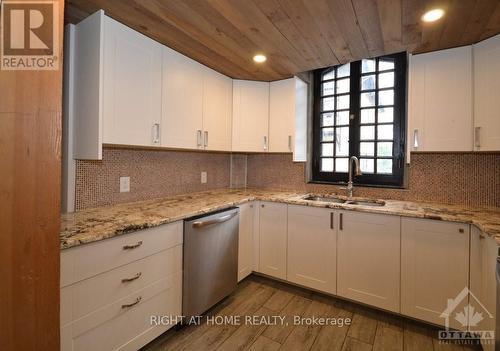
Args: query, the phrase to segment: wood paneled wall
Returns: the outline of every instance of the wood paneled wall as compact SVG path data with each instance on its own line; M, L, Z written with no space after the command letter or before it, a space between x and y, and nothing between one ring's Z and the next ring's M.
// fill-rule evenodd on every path
M10 71L0 70L0 350L59 350L59 264L60 246L59 242L60 208L61 124L62 98L62 62L56 71ZM60 57L62 61L62 45L64 0L59 0L59 37Z

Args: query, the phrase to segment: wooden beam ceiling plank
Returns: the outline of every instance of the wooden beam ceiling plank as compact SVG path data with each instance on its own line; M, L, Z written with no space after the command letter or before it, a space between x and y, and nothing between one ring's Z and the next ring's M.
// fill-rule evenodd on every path
M299 30L305 40L310 43L313 48L313 52L316 52L319 57L320 62L320 66L331 66L339 63L339 62L334 52L330 47L313 15L312 17L309 12L301 0L278 0L282 9L284 11Z
M478 0L469 21L468 22L462 38L462 44L468 44L476 42L480 40L483 32L488 25L489 21L498 5L498 0Z
M377 3L378 12L383 38L385 55L386 54L399 52L407 50L406 49L402 42L402 0L378 0Z
M423 13L424 5L423 0L402 0L402 44L406 47L409 52L413 52L417 47L421 45L422 39L422 30L421 17Z
M422 25L422 41L420 46L415 51L420 53L424 52L428 52L437 50L446 25L451 21L450 16L447 15L449 11L450 5L450 0L432 0L426 2L425 6L422 12L422 14L432 9L437 8L442 8L445 12L445 16L439 20L434 22L427 23L421 21Z
M369 56L369 52L365 42L355 15L354 9L350 0L328 0L329 7L335 21L338 23L339 29L348 44L354 60L365 58Z
M435 44L441 48L447 48L456 47L462 45L462 36L471 17L476 4L475 1L455 1L451 4L449 4L444 20L446 21L443 32L439 41L440 42Z
M384 52L384 46L382 30L378 14L378 9L376 0L352 0L352 2L357 22L361 30L362 35L370 56L381 56Z
M314 19L324 36L328 44L334 53L339 63L344 63L353 61L353 56L336 21L333 16L326 0L302 0L309 13Z
M489 21L480 38L482 40L493 36L500 33L500 3L499 1L496 7L496 8L492 14Z

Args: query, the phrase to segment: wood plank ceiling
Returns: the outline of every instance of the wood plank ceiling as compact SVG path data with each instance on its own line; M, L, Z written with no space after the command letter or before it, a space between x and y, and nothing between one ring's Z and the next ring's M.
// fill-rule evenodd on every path
M270 81L289 77L296 73L379 55L403 51L418 53L470 44L500 33L500 0L231 0L67 0L66 11L66 22L76 23L98 9L104 9L106 14L158 41L216 70L234 78L262 80ZM423 23L420 18L424 12L435 7L443 8L446 12L445 17L435 23ZM259 65L252 61L252 56L259 51L267 55L267 62Z

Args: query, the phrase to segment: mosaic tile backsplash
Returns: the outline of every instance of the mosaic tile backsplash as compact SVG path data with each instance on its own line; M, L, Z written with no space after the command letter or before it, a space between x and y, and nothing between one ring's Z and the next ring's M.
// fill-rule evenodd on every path
M480 205L500 207L500 153L412 153L409 169L408 189L390 189L355 186L355 196L361 196L399 200L418 201L428 201L453 204L476 206ZM288 154L254 154L248 155L247 166L247 186L251 187L323 193L346 193L339 186L305 183L306 163L292 163L292 156Z

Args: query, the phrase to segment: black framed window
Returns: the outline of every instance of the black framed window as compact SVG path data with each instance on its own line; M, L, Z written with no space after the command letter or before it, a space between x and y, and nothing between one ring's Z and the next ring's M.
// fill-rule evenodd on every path
M348 181L348 158L353 155L359 158L362 175L355 178L356 184L399 187L403 185L405 148L406 92L406 53L401 53L368 59L315 71L314 76L315 91L313 155L313 181L335 183L342 183Z

